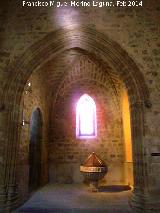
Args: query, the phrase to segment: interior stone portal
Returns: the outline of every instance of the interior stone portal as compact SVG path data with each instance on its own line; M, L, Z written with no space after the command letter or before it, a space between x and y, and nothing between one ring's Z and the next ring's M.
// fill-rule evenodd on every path
M146 120L148 111L152 105L149 99L149 93L148 88L139 69L134 62L122 48L117 44L109 40L102 34L93 29L86 32L82 28L84 35L76 31L61 31L57 34L49 35L44 46L40 46L43 42L38 43L27 50L17 65L13 67L14 79L12 75L10 80L6 85L6 93L3 98L5 101L5 107L11 105L10 110L3 114L6 124L4 134L6 134L5 158L8 171L4 176L6 183L3 195L5 202L11 204L16 205L21 194L26 198L28 185L28 171L29 125L19 126L22 124L20 98L25 96L23 109L23 114L29 119L34 107L38 107L42 110L43 118L42 159L41 166L42 170L40 180L47 183L47 175L49 170L49 181L54 182L71 183L83 181L79 171L79 167L86 157L93 151L97 153L108 165L109 171L107 175L102 181L106 184L117 184L126 182L126 175L130 169L125 164L128 157L126 153L126 147L127 141L124 133L125 125L123 117L125 113L123 102L123 93L124 87L119 75L121 76L129 93L132 124L132 133L134 157L134 182L135 186L131 202L133 208L141 208L143 212L147 205L155 207L147 201L147 194L151 188L152 177L150 174L150 166L147 155L150 155L147 148ZM85 92L94 99L97 107L97 123L98 127L97 138L92 140L78 140L75 136L75 106L78 100ZM68 33L73 33L73 41L80 41L71 46L64 46L57 52L58 47L59 35L65 35ZM29 80L33 80L32 85L32 92L27 95L23 94L24 85ZM98 51L95 54L95 40L100 44L96 46ZM80 40L84 39L83 44L86 44L86 51ZM53 55L47 57L53 47ZM43 68L44 62L48 63ZM41 60L45 55L45 61ZM53 41L55 46L50 45ZM11 201L16 200L15 204ZM52 58L54 60L47 61ZM49 159L47 151L49 151ZM17 158L19 153L19 161ZM21 75L22 70L24 75Z
M116 73L111 69L109 65L102 66L100 62L92 59L91 57L76 49L72 49L64 52L57 58L48 62L40 69L33 73L28 80L24 89L21 101L21 110L20 123L22 124L21 129L19 153L19 157L17 169L17 178L19 183L18 188L21 198L25 200L28 193L38 187L48 182L55 183L83 183L84 179L80 171L80 166L89 155L94 151L108 166L108 174L101 180L100 184L109 185L116 185L123 184L133 186L132 149L131 144L129 108L129 102L127 92L122 81ZM83 94L87 94L92 97L96 105L97 129L97 137L85 139L76 137L76 105L79 99ZM43 115L43 127L41 118L34 119L32 114ZM49 88L52 84L53 88L53 93L48 94ZM62 57L63 59L63 66L59 64ZM40 146L34 145L35 139ZM68 68L70 62L74 65ZM32 84L28 89L28 83ZM37 159L34 164L34 157ZM58 70L57 75L54 71Z

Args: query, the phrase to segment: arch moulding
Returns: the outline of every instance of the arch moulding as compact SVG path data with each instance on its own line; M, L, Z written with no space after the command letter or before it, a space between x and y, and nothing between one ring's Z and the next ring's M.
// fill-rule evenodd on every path
M30 47L20 56L18 61L16 61L7 68L10 72L10 77L5 86L4 93L2 96L2 100L7 113L4 113L5 117L5 124L4 133L5 137L4 158L4 172L3 181L1 189L0 205L10 209L15 207L18 203L18 194L16 182L16 161L18 149L18 143L20 127L19 121L20 109L20 102L24 87L30 74L48 61L56 56L65 50L73 48L80 48L104 63L109 64L119 75L124 82L128 91L130 103L131 115L133 157L134 173L134 184L135 184L132 198L130 203L135 210L145 212L145 203L147 199L144 198L148 196L148 178L147 180L148 163L144 151L144 139L145 133L144 128L145 112L145 108L149 106L149 93L142 74L138 67L132 59L120 46L120 45L113 41L105 35L93 29L85 27L79 27L81 28L70 30L66 29L62 29L52 32Z

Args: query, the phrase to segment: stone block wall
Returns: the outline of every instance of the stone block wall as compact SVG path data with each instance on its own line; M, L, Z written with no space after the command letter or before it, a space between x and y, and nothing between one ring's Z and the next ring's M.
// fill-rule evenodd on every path
M76 183L74 182L83 183L83 178L79 170L81 165L90 153L94 152L108 164L109 171L103 181L107 184L122 184L125 182L124 171L124 165L125 157L123 135L121 104L120 102L121 98L121 86L122 82L118 79L112 85L110 81L111 76L106 77L107 73L105 70L90 59L85 56L81 56L74 65L63 80L63 83L59 90L55 103L52 107L53 111L52 116L50 120L51 126L50 132L51 136L49 148L49 168L50 180L51 182L66 183ZM97 138L87 139L76 139L76 104L79 98L85 93L91 96L94 100L96 104L97 116ZM116 94L114 93L114 89L116 90Z

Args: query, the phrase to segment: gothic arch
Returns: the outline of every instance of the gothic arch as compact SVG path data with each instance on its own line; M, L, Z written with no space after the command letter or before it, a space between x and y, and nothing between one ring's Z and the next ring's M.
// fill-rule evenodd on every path
M118 73L125 83L129 95L131 110L132 133L133 149L133 154L136 158L136 161L134 158L134 179L135 187L133 195L132 205L134 205L134 198L139 205L141 205L143 201L138 198L139 194L143 196L144 191L147 187L148 182L147 179L147 160L144 154L144 136L145 134L144 127L145 107L149 107L149 93L143 77L138 67L132 59L120 46L120 45L113 41L105 35L91 28L83 27L78 27L80 28L71 30L65 29L61 29L51 33L27 49L21 57L7 68L10 70L10 80L6 83L4 93L2 96L3 103L7 112L5 113L6 129L4 133L6 138L4 154L6 171L4 178L4 185L6 186L5 190L6 202L11 202L7 205L12 205L17 202L16 185L16 176L15 172L19 133L19 114L21 97L24 86L32 72L57 55L67 49L76 48L82 49L97 58L104 63L108 63Z

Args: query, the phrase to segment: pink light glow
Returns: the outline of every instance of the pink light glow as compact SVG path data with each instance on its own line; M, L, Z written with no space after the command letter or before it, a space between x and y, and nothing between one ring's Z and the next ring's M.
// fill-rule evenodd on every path
M96 113L96 106L94 101L89 95L85 94L81 96L77 104L76 111L76 137L79 138L92 138L96 137L97 133Z

